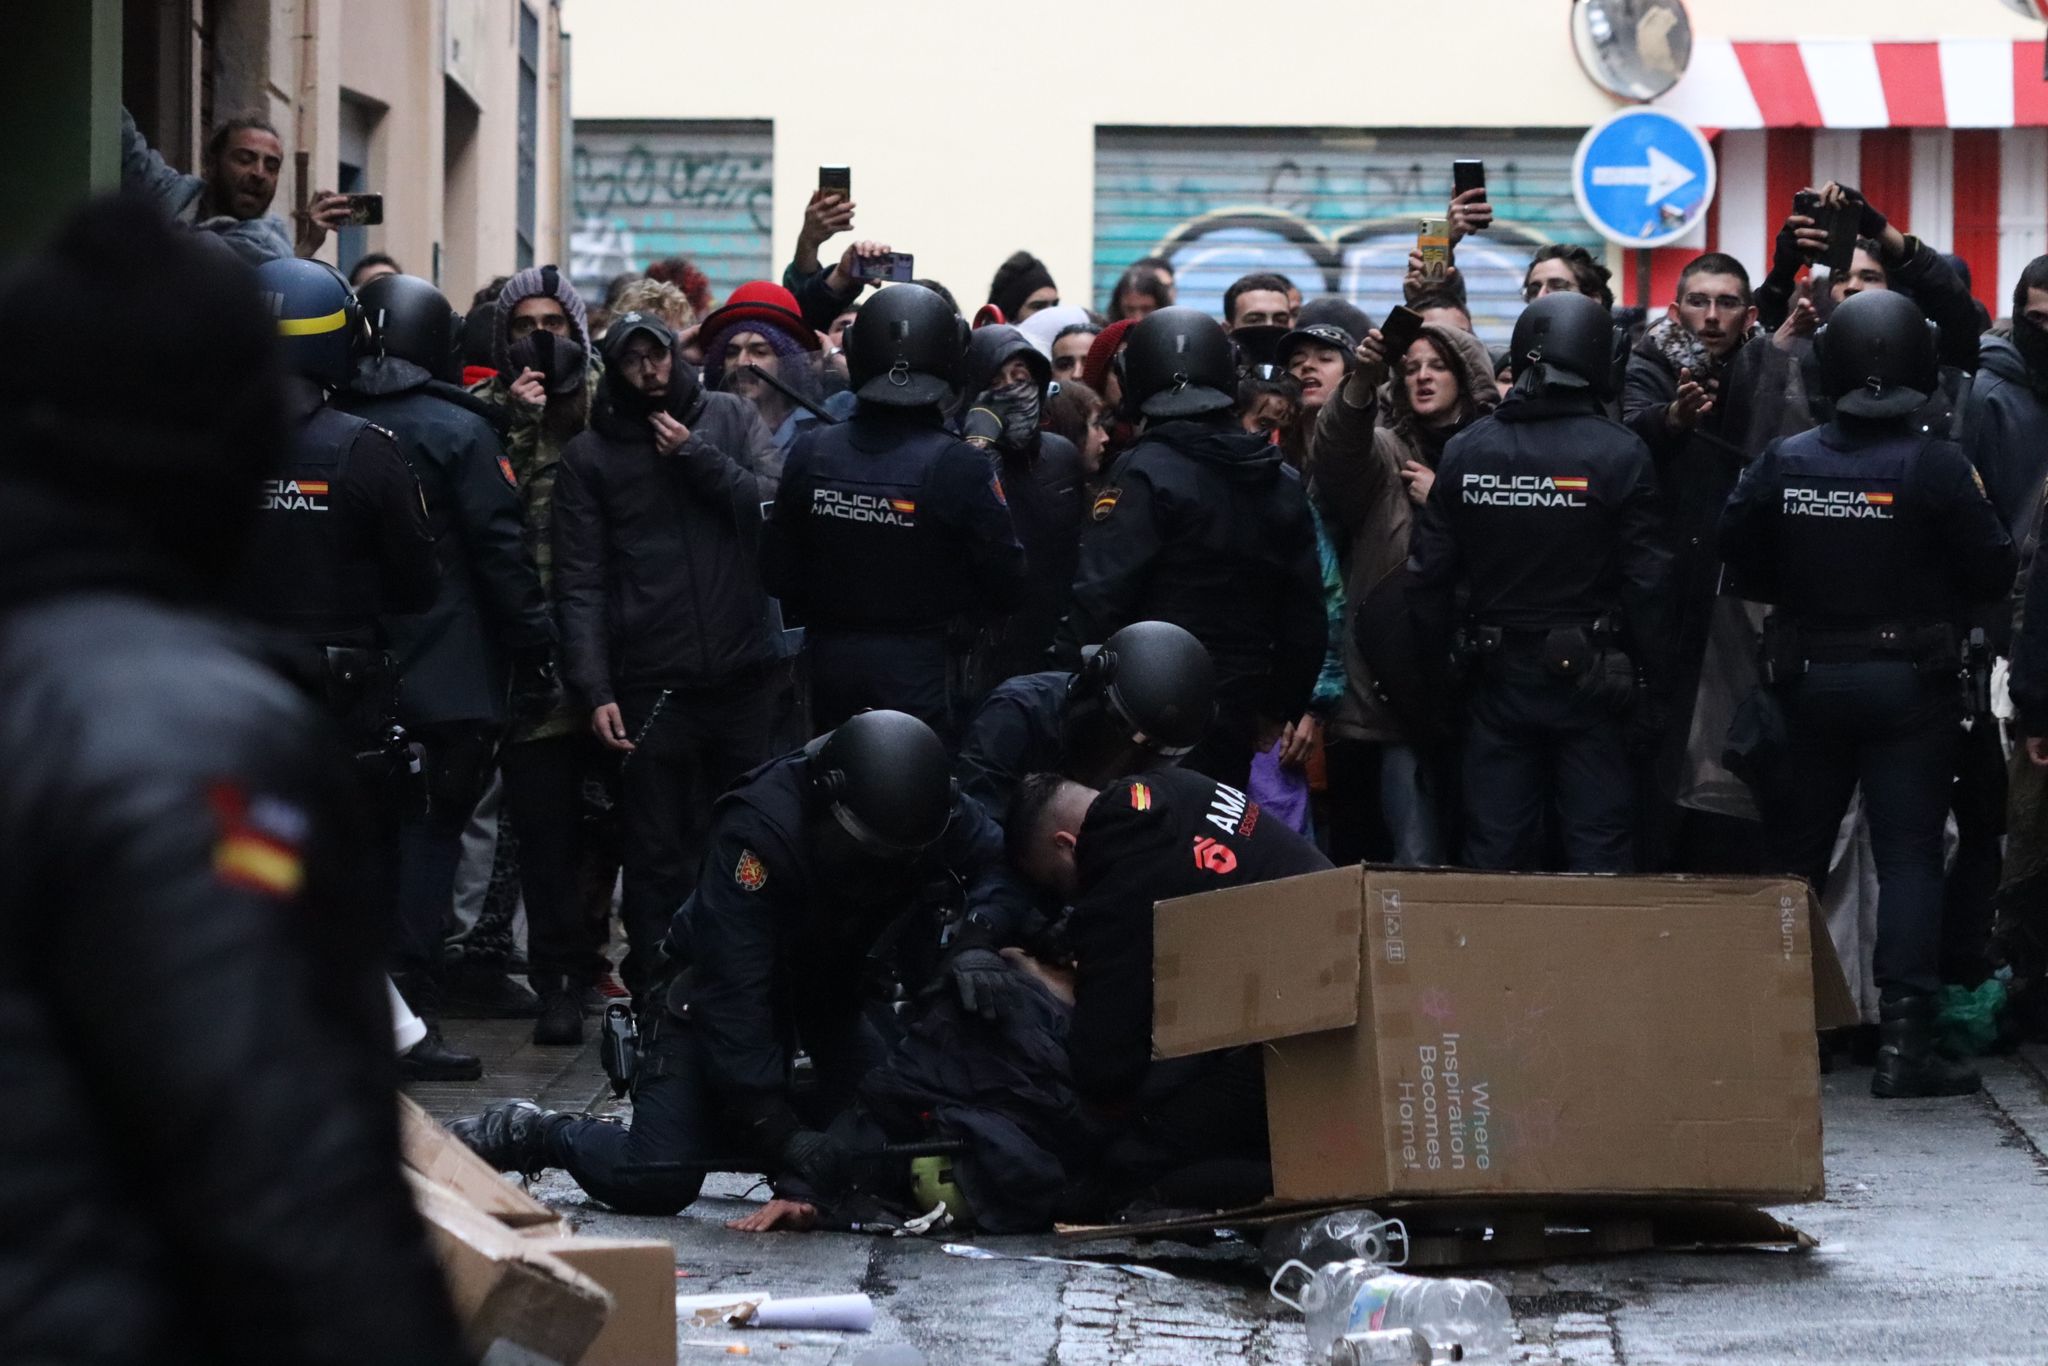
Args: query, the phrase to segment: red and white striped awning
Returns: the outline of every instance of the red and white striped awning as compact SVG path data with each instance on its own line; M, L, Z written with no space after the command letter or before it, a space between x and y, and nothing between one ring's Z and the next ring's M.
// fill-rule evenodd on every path
M1708 129L1757 129L2002 128L2048 126L2048 80L2044 80L2044 43L1992 39L1958 39L1927 42L1883 42L1827 39L1792 42L1746 42L1703 38L1696 41L1687 74L1671 92L1653 103L1664 111Z

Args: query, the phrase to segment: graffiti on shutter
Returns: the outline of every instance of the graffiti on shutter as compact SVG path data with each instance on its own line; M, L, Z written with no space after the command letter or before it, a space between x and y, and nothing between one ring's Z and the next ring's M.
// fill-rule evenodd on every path
M589 302L598 302L610 277L675 255L691 259L708 277L714 297L721 300L742 282L771 277L770 240L772 221L772 124L767 122L577 120L572 163L574 223L571 240L571 279Z

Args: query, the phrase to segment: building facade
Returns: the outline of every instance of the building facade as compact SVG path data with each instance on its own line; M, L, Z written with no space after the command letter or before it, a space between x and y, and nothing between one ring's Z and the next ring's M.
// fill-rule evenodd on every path
M564 258L569 46L556 0L21 0L32 44L20 67L33 70L39 42L50 60L83 72L83 80L48 81L40 100L89 114L86 154L43 166L37 183L56 188L51 209L94 188L110 188L113 145L123 104L155 147L179 169L197 169L207 131L220 119L253 111L278 128L287 160L274 211L288 215L300 192L296 153L307 153L306 188L381 193L385 222L332 235L321 255L345 269L365 252L388 252L410 272L436 281L458 306L495 274ZM0 125L0 152L42 134L11 122Z
M1022 246L1046 259L1067 300L1097 307L1126 263L1156 253L1181 266L1183 301L1214 309L1227 280L1255 266L1282 269L1311 293L1341 292L1384 312L1420 217L1442 213L1455 156L1485 157L1499 230L1460 251L1482 332L1501 336L1520 305L1517 286L1530 243L1560 240L1606 249L1575 209L1570 157L1584 129L1623 105L1584 76L1569 37L1570 0L1375 0L1268 16L1224 0L1028 12L949 0L903 0L851 33L842 7L796 0L777 7L771 56L761 55L759 11L636 0L564 0L572 26L581 18L572 234L581 278L674 253L696 257L720 290L786 263L820 164L852 167L859 234L911 252L971 310L1003 255ZM1650 254L1650 302L1666 303L1679 262L1709 245L1730 250L1760 272L1793 189L1834 176L1859 185L1907 228L1973 260L1978 295L2002 315L2020 264L2048 248L2048 82L2043 82L2043 30L1994 0L1689 0L1695 50L1686 80L1659 102L1712 134L1722 169L1716 208L1694 240ZM1624 297L1636 294L1637 260L1608 252Z

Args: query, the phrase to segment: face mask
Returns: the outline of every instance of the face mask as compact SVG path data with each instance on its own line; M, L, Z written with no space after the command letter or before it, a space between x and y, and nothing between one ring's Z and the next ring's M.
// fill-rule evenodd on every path
M541 373L546 390L551 395L572 395L582 388L587 378L588 358L584 347L575 341L544 330L537 330L508 347L508 357L514 373L530 368Z
M1042 399L1041 390L1033 381L1023 381L991 391L990 397L993 407L1003 421L1003 432L998 444L1005 450L1020 452L1027 451L1036 438L1041 426Z
M2037 383L2048 385L2048 329L2022 318L2016 321L2013 331L2013 340L2031 374Z

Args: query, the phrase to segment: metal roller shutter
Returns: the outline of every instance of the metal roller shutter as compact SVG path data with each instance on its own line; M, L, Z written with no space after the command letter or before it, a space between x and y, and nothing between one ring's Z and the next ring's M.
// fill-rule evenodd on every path
M1400 283L1421 217L1441 216L1451 193L1451 163L1458 158L1484 158L1497 225L1486 237L1461 243L1458 253L1478 331L1489 343L1504 344L1521 305L1520 283L1531 247L1551 240L1582 244L1601 257L1605 244L1578 214L1569 185L1575 133L1518 134L1511 131L1181 130L1103 128L1096 135L1094 300L1098 308L1128 263L1152 254L1175 262L1179 302L1220 314L1222 293L1232 280L1252 270L1273 270L1291 277L1307 297L1342 293L1378 320L1400 299Z
M571 279L589 302L599 301L608 278L671 256L689 257L709 278L714 296L721 300L742 282L771 277L770 236L772 217L772 124L766 121L577 120L574 127Z

